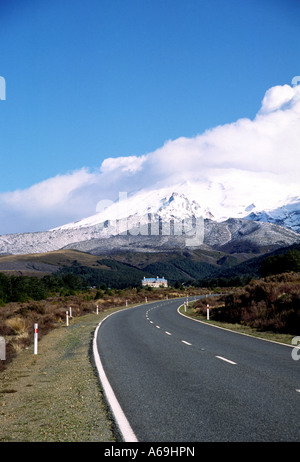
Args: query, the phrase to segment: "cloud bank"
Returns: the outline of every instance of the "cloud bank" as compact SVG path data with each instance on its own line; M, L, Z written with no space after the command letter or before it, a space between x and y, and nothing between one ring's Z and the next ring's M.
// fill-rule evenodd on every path
M208 200L223 202L229 209L239 201L246 204L254 201L258 208L271 208L289 196L300 195L299 179L300 163L300 86L283 85L270 88L265 94L255 119L242 118L233 123L215 127L193 138L181 137L175 140L168 140L162 147L145 155L113 158L105 159L99 169L91 171L87 167L48 179L27 189L0 194L0 234L31 231L40 231L48 229L95 214L100 200L117 200L120 191L126 191L129 195L143 189L156 189L181 183L187 181L197 185L199 192L198 202L204 207L212 205L200 203Z

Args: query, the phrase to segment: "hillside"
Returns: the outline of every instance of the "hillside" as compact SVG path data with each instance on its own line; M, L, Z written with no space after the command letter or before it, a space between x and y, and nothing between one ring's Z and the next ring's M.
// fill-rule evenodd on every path
M97 285L103 283L107 285L125 286L126 284L133 285L139 284L141 279L145 276L164 276L172 283L199 279L207 277L219 269L229 267L247 259L251 254L238 254L228 255L220 251L208 250L150 252L116 251L109 254L92 255L88 253L69 249L38 254L0 256L0 272L10 275L33 276L42 277L46 275L72 272L87 279L91 285Z
M231 284L234 285L239 285L239 282L246 282L252 278L257 278L268 275L279 274L283 272L296 271L300 271L300 245L295 243L294 245L281 248L267 254L260 255L237 264L215 268L208 277L205 277L200 281L201 285L207 286L214 285L221 285L226 284L226 280L232 283L234 279L237 279L237 284Z
M286 261L280 257L293 250L300 251L300 243L292 246L281 248L269 253L256 256L254 253L227 253L210 249L201 249L180 251L150 252L116 251L109 254L95 255L84 252L68 249L38 254L0 256L0 271L6 275L43 277L52 274L58 276L66 275L71 273L80 277L88 285L94 286L103 285L109 287L124 288L130 286L138 286L144 276L149 277L164 276L172 286L177 282L205 285L239 285L245 283L252 278L257 278L265 274L273 274L273 270L268 271L268 265L274 268L274 273L289 270L297 271L297 266L288 267Z
M98 258L90 254L75 250L59 250L44 253L40 253L16 255L0 255L0 271L13 274L28 275L33 275L37 276L39 275L50 274L57 271L62 267L72 265L75 261L84 266L101 268L103 269L107 269L105 266L101 265L97 262Z

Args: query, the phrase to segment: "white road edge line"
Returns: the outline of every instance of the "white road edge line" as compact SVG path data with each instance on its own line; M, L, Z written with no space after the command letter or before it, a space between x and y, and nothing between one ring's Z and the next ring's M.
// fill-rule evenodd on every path
M236 365L237 363L225 358L221 356L216 356L216 358L218 358L222 360L231 364Z
M93 342L93 353L99 377L105 394L107 399L115 418L121 433L125 442L138 442L137 438L132 429L118 401L108 380L104 370L101 362L100 357L97 346L97 337L98 331L100 327L104 320L108 318L112 314L110 314L100 322L95 331Z
M183 304L178 307L177 312L182 316L186 318L196 322L201 323L207 326L223 330L239 335L241 335L249 337L257 340L261 340L266 342L273 343L292 348L295 348L295 346L280 342L273 340L267 339L260 337L256 337L256 336L241 332L236 331L226 328L212 324L207 323L207 322L196 319L186 315L186 314L180 312L180 308L184 305Z

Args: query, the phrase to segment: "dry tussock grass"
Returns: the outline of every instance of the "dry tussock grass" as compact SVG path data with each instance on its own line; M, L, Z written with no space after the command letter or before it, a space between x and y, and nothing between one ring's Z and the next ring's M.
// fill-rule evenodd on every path
M21 335L25 333L26 331L27 326L26 325L25 319L18 316L16 317L10 318L5 321L7 326L11 328L13 331L15 335Z

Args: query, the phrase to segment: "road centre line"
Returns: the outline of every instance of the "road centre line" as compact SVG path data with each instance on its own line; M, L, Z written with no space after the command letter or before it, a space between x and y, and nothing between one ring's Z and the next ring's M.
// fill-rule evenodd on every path
M192 345L192 344L184 340L181 340L181 342L190 346Z
M237 363L233 361L218 355L215 356L215 357L230 364L234 365L238 364ZM184 340L181 340L181 342L189 346L193 346L192 345L191 343ZM169 333L171 332L165 331L165 335L166 334L170 336L173 334ZM159 329L161 328L160 326L156 325L155 327ZM153 321L149 321L152 325L153 323ZM300 389L296 391L299 392L300 392ZM149 318L147 319L149 320Z
M230 360L221 356L217 356L216 354L216 358L220 359L231 364L236 365L237 363Z

